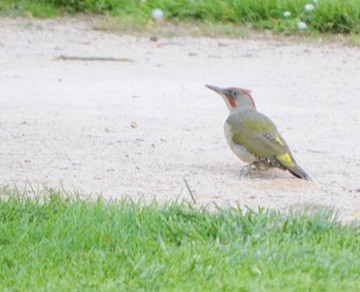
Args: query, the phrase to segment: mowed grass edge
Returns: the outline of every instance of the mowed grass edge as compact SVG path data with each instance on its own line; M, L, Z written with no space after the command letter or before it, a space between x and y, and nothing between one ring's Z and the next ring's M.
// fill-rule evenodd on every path
M218 209L213 213L202 207L195 207L189 203L168 203L161 205L155 202L149 205L129 200L109 201L100 198L94 201L82 199L50 190L45 196L33 198L20 195L17 191L2 190L0 205L0 290L21 290L44 291L60 289L64 291L84 289L130 291L142 289L149 290L207 290L211 291L228 290L278 291L282 290L313 291L360 291L360 225L343 225L335 219L332 212L323 210L308 214L304 212L283 214L261 209L255 211L238 208Z
M287 34L293 34L298 32L300 26L303 30L336 33L360 33L360 0L265 0L208 0L198 1L176 0L158 0L130 1L108 0L42 0L38 1L32 0L1 0L0 5L0 10L8 14L21 14L28 13L37 17L52 17L72 13L88 13L105 14L119 17L125 23L132 24L137 23L148 24L151 20L151 11L155 8L163 9L166 20L193 20L201 22L222 23L230 23L242 25L247 24L253 28L270 29ZM305 24L308 29L303 29Z

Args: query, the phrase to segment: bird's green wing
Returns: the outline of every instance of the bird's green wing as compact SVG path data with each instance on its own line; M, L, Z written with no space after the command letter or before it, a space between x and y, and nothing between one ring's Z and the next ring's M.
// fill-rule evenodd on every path
M255 110L251 110L240 114L234 114L230 116L227 121L232 127L233 131L233 140L234 142L243 146L252 154L262 160L275 159L285 168L290 169L296 167L296 163L286 143L279 133L276 127L272 121L264 115Z

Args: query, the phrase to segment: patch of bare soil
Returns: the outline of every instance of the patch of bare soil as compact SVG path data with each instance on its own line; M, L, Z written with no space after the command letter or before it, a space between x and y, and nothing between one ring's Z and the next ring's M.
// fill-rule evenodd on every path
M254 208L260 206L282 210L329 207L337 209L342 220L347 222L360 219L360 120L360 49L326 44L292 43L285 40L187 37L150 39L150 37L113 34L95 30L89 21L78 21L73 19L35 20L0 18L0 184L24 187L28 182L35 188L47 185L96 195L100 193L107 198L129 196L149 201L155 197L160 201L191 198L184 182L185 178L198 202L202 204L239 205ZM297 179L282 170L256 171L244 179L239 177L242 164L227 147L223 132L223 124L229 112L220 97L206 89L203 84L212 84L224 87L237 86L251 89L258 109L273 120L290 146L297 161L314 179L313 183Z

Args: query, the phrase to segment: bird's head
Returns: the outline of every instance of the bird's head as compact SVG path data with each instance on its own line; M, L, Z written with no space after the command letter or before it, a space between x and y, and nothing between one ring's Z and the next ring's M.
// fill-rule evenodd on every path
M209 85L205 85L205 86L221 95L230 111L231 112L233 112L239 109L244 108L251 108L255 109L256 107L253 99L251 95L249 90L234 87L228 88L220 88L215 86Z

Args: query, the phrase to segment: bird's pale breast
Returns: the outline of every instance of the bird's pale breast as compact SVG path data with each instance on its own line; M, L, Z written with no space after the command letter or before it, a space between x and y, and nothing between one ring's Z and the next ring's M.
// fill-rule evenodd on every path
M224 127L224 131L227 142L230 148L235 154L238 157L244 162L248 163L252 163L258 160L257 159L257 158L249 153L245 147L233 141L233 130L231 125L227 122L225 122Z

